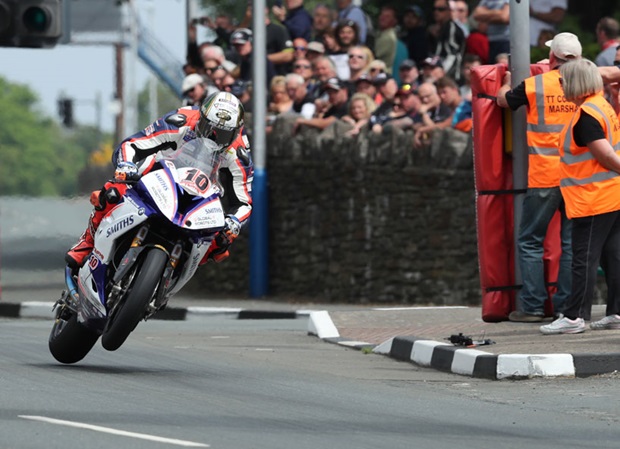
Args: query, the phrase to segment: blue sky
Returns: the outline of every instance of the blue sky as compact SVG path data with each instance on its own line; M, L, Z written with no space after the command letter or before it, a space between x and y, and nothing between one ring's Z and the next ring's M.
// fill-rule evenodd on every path
M77 122L95 125L97 116L94 101L99 93L102 104L102 128L107 131L112 131L114 127L114 117L110 110L110 102L113 97L115 78L115 57L112 45L96 46L57 45L54 49L26 49L0 48L0 75L12 82L28 85L40 97L40 105L44 113L57 119L57 100L61 92L76 100L74 112ZM179 61L185 61L186 45L185 0L137 0L138 10L144 23L151 23L147 12L150 5L154 6L154 27L150 30L176 57ZM136 64L136 88L141 90L151 75L149 70L141 61Z

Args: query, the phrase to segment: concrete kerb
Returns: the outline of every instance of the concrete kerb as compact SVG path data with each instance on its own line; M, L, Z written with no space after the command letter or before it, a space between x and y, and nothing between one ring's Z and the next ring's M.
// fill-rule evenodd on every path
M215 315L228 315L233 318L240 319L292 319L308 317L312 311L308 310L287 311L267 310L255 310L239 308L219 307L208 307L190 306L188 307L168 307L154 315L152 319L163 320L172 320L176 321L197 318L204 316ZM54 314L53 310L54 302L42 302L33 301L29 302L5 303L0 302L0 317L41 319L54 319Z
M418 365L465 376L495 380L510 379L514 380L538 377L544 378L567 377L586 377L620 370L620 354L508 354L498 355L475 349L464 348L443 342L434 341L413 336L395 336L378 345L342 338L327 311L317 311L310 314L309 318L308 333L317 336L327 342L358 349L371 349L373 353L379 354Z

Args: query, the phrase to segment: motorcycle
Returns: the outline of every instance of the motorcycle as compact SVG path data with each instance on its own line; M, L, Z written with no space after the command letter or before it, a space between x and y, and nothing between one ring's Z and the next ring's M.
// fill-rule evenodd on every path
M61 363L71 364L82 360L101 336L102 346L109 351L118 350L141 320L150 319L156 312L165 308L168 300L192 278L215 236L225 225L225 217L221 201L223 193L218 177L221 149L212 140L199 138L187 142L175 151L167 150L148 157L141 165L139 180L129 181L126 193L114 208L106 214L95 234L93 251L79 270L65 269L65 289L54 307L55 321L49 337L49 349L54 358Z

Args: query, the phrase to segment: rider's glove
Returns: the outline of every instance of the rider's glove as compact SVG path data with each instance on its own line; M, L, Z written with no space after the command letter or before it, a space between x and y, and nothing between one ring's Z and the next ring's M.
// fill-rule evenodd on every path
M223 229L216 235L215 240L218 247L225 251L239 234L241 226L239 220L235 217L230 215L225 217L225 225Z
M114 176L116 181L134 181L139 179L138 170L137 165L129 161L119 162L116 168Z

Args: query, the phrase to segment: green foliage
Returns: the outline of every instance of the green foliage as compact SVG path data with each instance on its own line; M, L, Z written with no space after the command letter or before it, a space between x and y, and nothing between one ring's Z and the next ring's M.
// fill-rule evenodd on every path
M65 132L52 118L41 115L36 94L26 86L12 83L0 76L0 152L2 156L0 167L0 192L5 195L50 196L73 195L76 191L78 173L86 163L88 152L94 148L96 134L93 129L79 127L71 133Z

